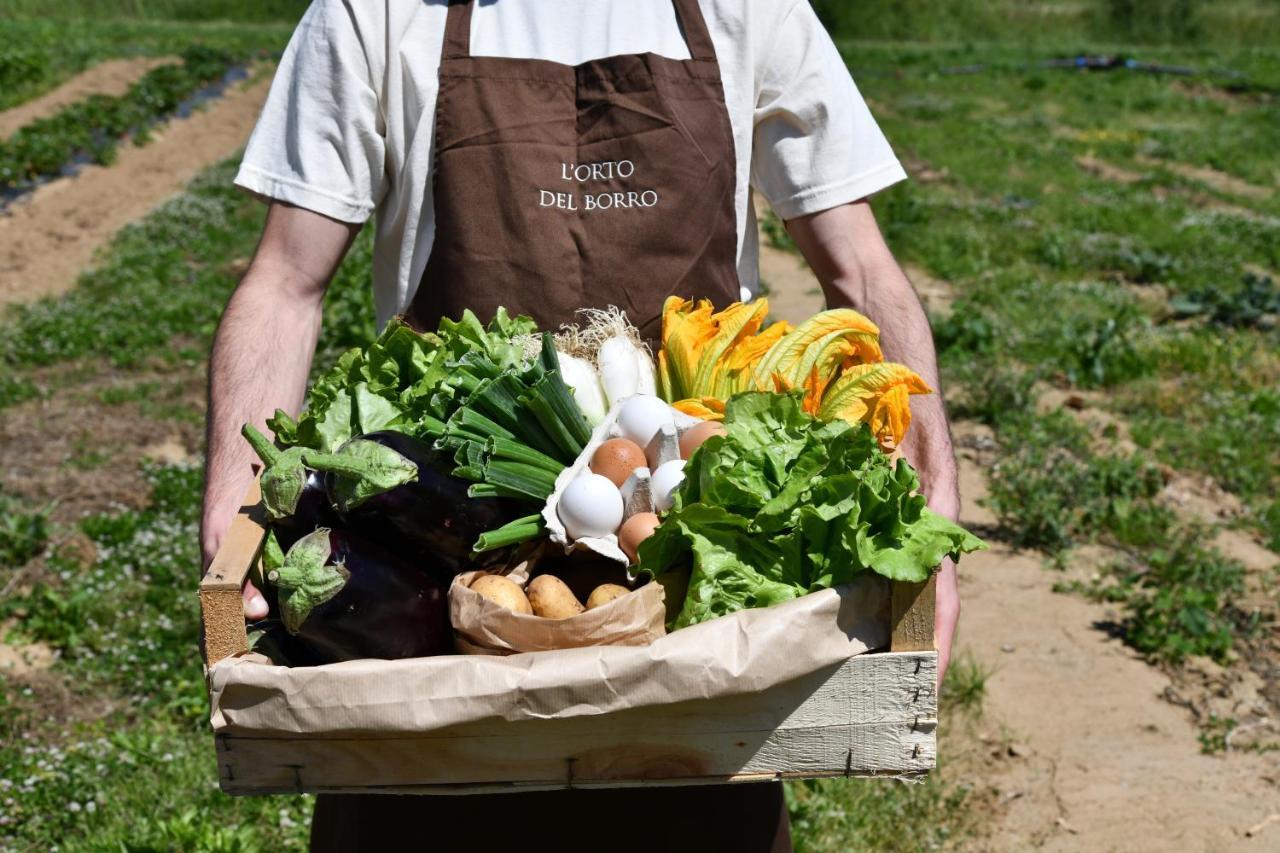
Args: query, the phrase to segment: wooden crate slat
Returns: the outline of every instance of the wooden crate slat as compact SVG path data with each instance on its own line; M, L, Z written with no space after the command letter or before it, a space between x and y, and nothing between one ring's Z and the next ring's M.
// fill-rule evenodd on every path
M926 651L936 648L934 635L935 615L936 571L923 583L894 582L891 589L892 609L892 620L891 649L896 652Z
M260 481L255 477L239 511L199 585L204 655L207 666L248 649L248 641L242 601L242 590L258 558L267 530L265 514L261 504Z
M611 785L659 782L722 781L731 777L772 778L829 775L917 775L934 767L936 653L872 654L854 657L814 685L814 678L799 679L761 694L630 711L606 716L465 725L427 735L396 737L252 737L221 734L217 739L221 784L228 793L251 794L292 791L451 789L459 791Z

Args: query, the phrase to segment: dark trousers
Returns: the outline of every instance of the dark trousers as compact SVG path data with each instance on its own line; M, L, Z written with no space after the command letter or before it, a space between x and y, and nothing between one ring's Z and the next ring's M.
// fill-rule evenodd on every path
M322 853L419 851L480 853L522 850L555 853L684 853L718 853L791 853L790 827L781 783L745 783L730 785L565 790L508 794L439 796L353 795L318 795L311 833L311 850Z

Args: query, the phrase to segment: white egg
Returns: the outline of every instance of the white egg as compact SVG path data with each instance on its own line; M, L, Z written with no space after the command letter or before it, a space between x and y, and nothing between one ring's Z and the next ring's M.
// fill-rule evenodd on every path
M684 472L685 460L675 459L660 465L651 475L650 485L654 503L659 511L669 510L673 504L673 494L685 478Z
M622 522L624 507L620 491L607 477L592 473L586 473L569 483L560 496L557 511L570 539L574 540L591 537L603 537L615 532Z
M642 448L646 448L663 425L674 424L674 410L665 402L653 395L637 394L624 401L618 416L617 423L624 436L635 442Z

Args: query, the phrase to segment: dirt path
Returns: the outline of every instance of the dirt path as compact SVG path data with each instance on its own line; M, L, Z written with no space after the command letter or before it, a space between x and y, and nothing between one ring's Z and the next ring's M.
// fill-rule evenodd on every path
M47 183L0 216L0 305L61 293L72 287L79 273L91 264L95 252L125 225L137 219L179 191L204 168L230 156L244 145L265 100L270 81L265 75L238 86L200 112L157 128L153 140L143 147L121 146L116 163L107 167L89 166L76 176Z
M1171 681L1108 634L1103 626L1116 619L1106 606L1052 591L1058 575L1043 566L1041 558L993 541L989 551L964 558L961 571L962 617L956 647L993 671L986 687L983 743L995 744L996 760L960 763L979 788L995 788L994 826L974 845L980 850L1280 850L1280 821L1263 822L1280 810L1280 755L1235 754L1211 756L1200 753L1196 730L1185 710L1160 698ZM768 245L762 236L761 271L770 288L773 315L795 321L822 307L811 293L814 279L799 260ZM994 443L983 427L957 423L964 523L987 533L996 520L976 502L986 494L986 468ZM917 270L908 272L922 296L944 311L951 300L949 286ZM944 744L944 753L973 753L975 744Z
M1268 850L1280 845L1280 826L1272 826L1249 839L1246 831L1280 809L1280 794L1273 781L1280 775L1280 758L1245 754L1211 756L1200 753L1195 730L1184 710L1160 699L1170 682L1159 670L1146 664L1102 628L1116 617L1107 607L1051 590L1056 577L1035 554L1021 553L996 542L990 551L964 558L961 577L963 610L957 646L994 671L987 683L986 710L991 727L1004 727L1021 754L1000 763L985 782L996 786L1005 809L985 847L1009 851L1038 847L1051 850ZM985 496L986 477L972 450L961 449L962 522L983 528L995 520L975 502ZM957 425L957 433L982 433L967 425Z
M68 105L94 94L118 96L150 70L164 64L176 62L176 57L136 57L104 61L80 73L46 94L6 110L0 112L0 139L5 139L24 126L36 120L52 116Z

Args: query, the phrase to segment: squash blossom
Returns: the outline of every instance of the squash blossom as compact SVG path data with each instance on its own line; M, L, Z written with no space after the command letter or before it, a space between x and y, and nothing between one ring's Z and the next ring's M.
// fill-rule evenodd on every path
M747 303L736 303L717 313L707 300L694 301L672 296L664 303L662 345L658 361L658 383L661 394L683 413L706 419L721 420L725 402L735 394L752 391L780 392L804 390L803 405L805 412L824 419L867 423L884 448L900 446L911 421L909 395L932 393L926 382L904 365L884 361L877 325L852 308L823 311L796 327L784 321L767 324L768 300L763 298Z

